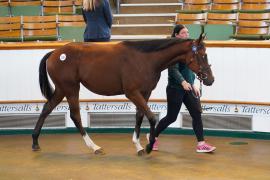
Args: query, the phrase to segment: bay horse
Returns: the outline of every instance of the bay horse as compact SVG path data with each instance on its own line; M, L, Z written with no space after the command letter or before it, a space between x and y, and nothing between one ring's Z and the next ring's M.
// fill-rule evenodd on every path
M123 94L136 105L136 124L132 140L136 147L138 155L143 155L145 152L139 141L140 129L144 114L148 118L150 125L150 142L146 147L146 152L150 153L155 142L154 133L156 120L147 103L152 91L156 86L160 78L161 72L170 66L178 62L186 63L190 69L194 71L204 84L209 86L213 84L214 79L207 57L205 46L203 42L205 36L201 34L197 40L189 39L184 40L173 38L160 40L126 41L115 43L70 43L48 53L42 58L39 68L39 78L40 88L43 95L47 100L44 106L32 134L33 143L32 150L40 150L38 139L41 129L46 118L59 103L66 97L70 110L70 116L83 138L87 146L93 149L95 154L104 154L103 149L92 141L82 126L80 114L79 97L80 83L93 92L97 94L110 96ZM54 91L49 82L48 74L55 86Z

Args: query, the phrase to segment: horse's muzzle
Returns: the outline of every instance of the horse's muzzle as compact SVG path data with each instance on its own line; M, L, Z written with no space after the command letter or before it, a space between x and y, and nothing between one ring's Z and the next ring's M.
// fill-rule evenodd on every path
M214 78L210 79L205 79L203 80L203 84L207 86L211 86L214 82Z

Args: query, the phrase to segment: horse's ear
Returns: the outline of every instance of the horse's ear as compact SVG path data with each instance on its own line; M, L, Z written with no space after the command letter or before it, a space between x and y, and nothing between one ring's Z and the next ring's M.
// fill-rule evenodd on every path
M202 40L205 40L206 38L206 33L203 33L202 38Z
M202 32L199 37L198 41L198 45L199 44L205 39L206 35L207 34Z

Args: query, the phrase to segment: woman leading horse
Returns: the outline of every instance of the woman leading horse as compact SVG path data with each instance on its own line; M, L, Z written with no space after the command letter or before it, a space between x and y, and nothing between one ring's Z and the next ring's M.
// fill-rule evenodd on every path
M103 153L102 148L95 144L88 135L82 126L80 114L79 101L79 97L80 83L94 93L107 96L125 94L128 99L134 103L137 109L136 116L136 124L133 136L133 141L136 147L138 155L144 154L144 149L139 142L140 128L144 114L148 118L150 125L150 142L146 148L147 153L151 152L155 140L154 135L156 120L147 103L152 91L156 87L162 71L169 66L178 62L186 63L202 80L205 85L212 85L214 79L206 54L206 49L203 42L204 36L201 34L198 40L187 39L189 40L171 39L140 41L125 41L113 44L97 43L70 43L53 51L46 54L41 61L39 69L39 78L41 91L47 100L40 115L32 135L33 141L32 150L40 150L38 139L41 129L46 118L65 96L70 108L70 116L76 126L79 130L87 146L93 149L96 154ZM55 86L54 91L48 81L47 72Z

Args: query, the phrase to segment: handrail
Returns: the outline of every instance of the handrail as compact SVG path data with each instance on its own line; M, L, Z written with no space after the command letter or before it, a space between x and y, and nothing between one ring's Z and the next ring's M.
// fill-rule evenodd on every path
M71 42L72 41L54 41L48 42L44 41L45 42L7 42L1 42L0 45L0 50L12 50L21 49L19 50L26 49L54 49L62 46ZM222 41L210 41L208 40L204 41L207 47L219 47L224 48L222 47L239 48L270 48L270 41ZM121 41L112 41L110 42L102 42L105 43L118 43Z
M120 1L122 0L116 0L116 14L119 14L120 12Z
M243 104L248 105L257 105L266 106L270 106L270 102L261 102L243 101L239 101L221 100L201 100L202 103L217 104L235 104L239 105ZM30 103L43 103L48 102L45 100L9 100L5 101L0 101L0 104L13 104ZM81 99L78 101L83 102L131 102L130 100L123 98L125 99ZM149 102L156 102L163 103L167 102L166 99L149 99ZM68 102L65 100L61 101L64 102Z

